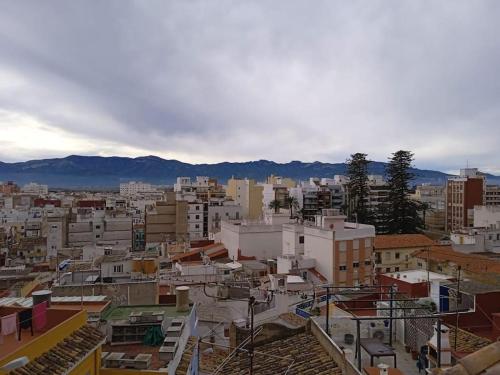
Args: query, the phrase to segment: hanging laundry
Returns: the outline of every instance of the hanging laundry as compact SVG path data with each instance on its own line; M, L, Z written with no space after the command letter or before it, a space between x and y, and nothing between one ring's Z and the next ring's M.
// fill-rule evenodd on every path
M41 303L34 306L32 314L33 314L33 326L35 330L41 330L46 326L47 322L47 302L45 301Z
M15 333L17 338L17 313L15 313L3 317L0 319L1 323L1 334L3 340L3 336L7 336Z

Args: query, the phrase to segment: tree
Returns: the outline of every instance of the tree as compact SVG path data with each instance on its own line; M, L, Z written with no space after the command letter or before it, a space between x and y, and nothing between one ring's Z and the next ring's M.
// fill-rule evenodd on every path
M293 218L294 216L294 209L296 213L300 205L299 204L297 198L292 196L290 196L286 198L286 203L290 211L290 218Z
M274 211L274 213L279 213L281 206L281 202L278 200L272 200L269 204L269 209L273 209Z
M368 203L369 192L368 177L368 166L370 161L366 159L367 154L361 153L355 153L346 161L347 167L347 174L349 178L348 189L347 213L350 220L362 223L371 223L373 220L372 213L369 208Z
M386 231L391 234L418 233L423 226L423 222L418 213L419 209L419 204L410 198L410 181L415 177L411 170L414 154L409 151L401 150L393 153L386 168L386 172L389 191L384 207L385 213L384 218Z

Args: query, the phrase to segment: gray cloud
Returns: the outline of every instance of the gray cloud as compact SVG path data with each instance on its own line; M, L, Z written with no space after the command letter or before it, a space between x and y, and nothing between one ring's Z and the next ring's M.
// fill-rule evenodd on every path
M467 162L487 169L500 171L500 157L497 151L500 134L500 80L495 72L500 62L500 3L493 1L427 1L411 2L389 1L328 1L311 3L307 1L258 2L238 1L43 1L11 2L0 0L0 110L28 115L55 129L62 129L68 138L92 140L95 148L77 149L74 153L103 152L121 155L145 152L189 159L196 162L251 159L344 161L350 152L365 151L375 160L383 160L392 152L401 148L414 149L418 166L453 171ZM2 141L2 154L14 155L22 140Z

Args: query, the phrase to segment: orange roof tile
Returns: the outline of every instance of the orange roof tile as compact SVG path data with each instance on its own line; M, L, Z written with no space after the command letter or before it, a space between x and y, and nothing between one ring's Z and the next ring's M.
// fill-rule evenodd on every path
M394 234L392 235L376 235L374 243L374 247L376 250L381 249L397 249L406 248L423 247L427 247L433 245L434 241L422 234Z
M430 251L424 250L419 250L412 254L414 257L426 260L428 259L439 262L452 262L463 267L466 270L478 272L485 272L500 273L500 261L497 261L482 255L464 253L453 250L452 245L432 245Z

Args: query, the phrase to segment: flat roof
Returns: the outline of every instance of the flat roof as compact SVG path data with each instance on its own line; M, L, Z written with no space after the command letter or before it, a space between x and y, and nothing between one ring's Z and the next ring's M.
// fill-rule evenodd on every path
M427 280L433 281L434 280L448 280L453 277L446 275L433 272L428 272L425 270L410 270L406 271L398 272L385 273L381 275L389 277L396 279L401 280L405 282L413 284L416 283L427 282Z
M134 312L164 312L167 317L176 317L185 316L189 314L189 312L178 312L175 305L135 305L133 306L117 306L111 309L104 315L103 319L112 321L127 320L130 314Z

